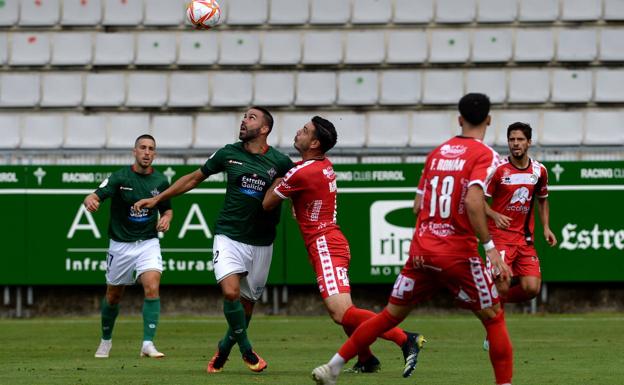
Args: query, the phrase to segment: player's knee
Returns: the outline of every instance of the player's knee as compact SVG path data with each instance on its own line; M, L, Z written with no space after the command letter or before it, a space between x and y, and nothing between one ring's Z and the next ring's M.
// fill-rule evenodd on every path
M121 293L107 293L106 295L106 299L109 305L115 305L120 303L121 299Z
M536 297L539 294L540 290L540 285L538 284L530 284L525 286L524 285L523 289L527 295L531 297L532 298Z
M229 301L235 301L240 299L240 290L239 288L231 287L223 287L222 289L224 298Z

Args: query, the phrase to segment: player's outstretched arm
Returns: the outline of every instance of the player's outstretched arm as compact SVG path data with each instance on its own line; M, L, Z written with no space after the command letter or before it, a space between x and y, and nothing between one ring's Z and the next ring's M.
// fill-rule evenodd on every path
M157 231L162 232L166 232L169 230L171 221L173 216L173 209L169 209L162 213L157 224Z
M267 191L264 197L262 204L265 211L270 211L277 207L283 199L274 192L275 189L281 182L283 178L276 178L270 187Z
M84 200L83 203L86 209L90 212L94 212L98 210L99 209L100 201L99 197L94 193L90 193L92 194L87 195Z
M154 197L140 200L133 205L134 210L138 211L144 208L153 208L160 202L182 194L194 188L208 177L199 169L191 173L185 175L180 178L164 191Z
M544 232L544 236L548 244L552 247L556 245L557 241L556 237L549 227L549 203L547 198L538 199L538 211L539 215L543 228Z
M484 202L485 207L486 215L494 221L497 227L498 228L503 229L507 229L511 223L511 218L495 211L493 210L487 202Z

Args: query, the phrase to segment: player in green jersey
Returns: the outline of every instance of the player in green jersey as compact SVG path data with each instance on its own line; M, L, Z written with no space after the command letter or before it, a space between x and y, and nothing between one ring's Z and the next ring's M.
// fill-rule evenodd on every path
M219 343L217 351L206 367L208 373L221 372L233 346L238 344L244 361L252 372L260 372L266 368L267 363L254 352L246 332L255 304L264 290L272 257L272 247L280 214L280 207L266 213L262 207L264 195L275 179L283 176L294 164L288 157L268 145L266 140L273 127L273 118L267 109L253 106L247 110L240 125L239 142L225 146L217 151L197 170L182 177L160 195L137 202L134 206L135 210L155 207L161 201L184 193L196 187L210 175L225 171L227 175L227 184L225 200L216 223L213 247L213 260L215 275L224 296L224 312L229 328L224 337Z
M112 345L112 334L115 320L119 312L119 303L124 292L125 286L140 281L144 289L143 321L144 325L143 343L140 355L155 358L165 357L155 347L153 341L160 314L159 283L163 268L158 233L168 231L173 214L169 200L163 200L157 205L157 210L147 209L135 210L132 205L140 199L156 196L169 187L167 178L151 166L156 154L154 138L150 135L141 135L136 139L133 151L135 161L132 166L125 167L111 174L94 193L89 194L84 200L85 208L91 212L97 211L102 201L111 197L110 219L108 232L110 239L106 275L107 286L106 297L102 300L101 317L102 339L95 354L95 358L108 358Z

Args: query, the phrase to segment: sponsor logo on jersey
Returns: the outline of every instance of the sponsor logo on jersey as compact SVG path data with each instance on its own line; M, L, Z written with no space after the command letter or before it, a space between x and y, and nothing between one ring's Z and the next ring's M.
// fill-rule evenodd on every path
M143 208L137 212L131 205L128 219L133 222L144 222L149 220L149 209Z
M523 205L528 201L530 201L530 194L528 188L523 186L515 190L511 199L510 204L514 204L519 202L519 203Z
M133 191L133 188L124 186L120 186L119 188L120 190L129 191Z
M440 153L445 157L450 158L456 158L462 155L467 151L467 147L462 145L454 145L452 146L448 144L444 144L440 149Z
M507 185L535 185L538 180L538 176L532 173L519 173L517 174L512 174L502 178L502 184Z
M438 223L431 222L427 223L422 223L418 231L420 236L424 235L425 231L435 235L439 237L446 237L455 234L455 229L451 224L447 223Z
M238 179L240 190L243 194L254 197L258 199L262 199L264 195L266 189L269 184L266 180L257 174L243 174Z
M334 168L330 166L322 170L324 176L328 179L335 179L336 177L336 175L333 169Z

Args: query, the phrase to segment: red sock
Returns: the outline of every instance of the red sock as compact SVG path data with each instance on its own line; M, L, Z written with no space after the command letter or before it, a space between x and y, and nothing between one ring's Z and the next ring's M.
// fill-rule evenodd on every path
M342 324L344 328L350 327L354 330L362 323L371 318L377 315L377 314L371 311L351 306L344 314L342 320ZM396 327L384 333L380 337L387 340L392 341L400 347L407 341L407 336L402 329Z
M357 354L358 358L358 361L363 362L367 361L369 358L373 356L373 354L370 348L371 347L365 347L360 352L359 350ZM345 333L349 338L353 333L355 331L356 327L349 327L344 324L342 326Z
M504 299L505 302L518 303L527 301L533 298L533 297L526 293L523 289L521 285L515 285L509 289L507 294Z
M359 325L358 327L352 335L337 353L347 362L351 359L364 347L368 347L380 336L385 332L391 329L400 323L403 320L395 318L385 309L380 313Z
M506 326L504 315L504 311L500 310L498 314L493 318L488 320L482 321L487 331L487 338L489 342L489 355L494 371L497 384L504 384L511 383L513 368L513 355L512 346Z

